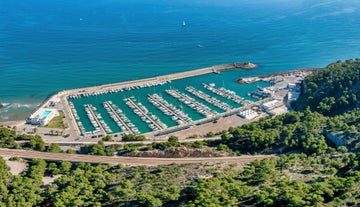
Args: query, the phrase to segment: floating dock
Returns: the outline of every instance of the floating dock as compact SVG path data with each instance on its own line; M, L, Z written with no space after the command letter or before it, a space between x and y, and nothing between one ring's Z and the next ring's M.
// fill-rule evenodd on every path
M164 113L166 115L171 116L172 120L177 121L177 124L180 125L187 122L191 122L192 120L189 116L171 104L170 104L157 94L153 94L153 95L148 94L148 99L150 103L151 103Z
M212 96L206 94L199 90L197 90L194 88L190 86L188 86L187 88L186 86L186 91L187 91L192 94L201 99L223 110L224 111L228 111L232 109L229 105L220 101L214 97L210 97Z
M224 88L220 88L218 89L214 87L215 85L208 84L202 83L203 87L208 90L215 94L216 94L224 98L231 100L237 104L240 104L245 105L244 103L244 99L241 97L235 94L235 92L228 90Z
M140 134L140 132L136 126L130 121L118 106L117 106L110 101L106 101L108 102L104 102L104 106L107 110L109 114L121 129L121 131L125 133L126 134ZM115 120L117 119L118 121Z
M95 129L94 134L96 133L100 133L104 134L106 133L104 128L100 122L97 116L94 111L94 107L90 104L85 104L84 106L88 117L92 124Z
M159 118L154 115L149 115L149 111L143 106L136 103L130 98L127 98L126 101L128 106L134 110L134 113L138 115L145 123L149 124L149 128L150 128L154 131L164 129L168 127L165 124L161 122Z
M212 111L210 108L198 102L194 99L185 94L180 92L176 90L166 90L167 93L180 101L187 105L191 108L195 110L202 115L206 117L208 117L213 116L217 114L217 112Z
M120 116L121 111L118 110L120 109L114 109L111 101L107 101L103 103L103 105L112 119L117 123L118 127L120 127L121 131L126 134L130 134L134 132L131 129L124 120L124 117Z

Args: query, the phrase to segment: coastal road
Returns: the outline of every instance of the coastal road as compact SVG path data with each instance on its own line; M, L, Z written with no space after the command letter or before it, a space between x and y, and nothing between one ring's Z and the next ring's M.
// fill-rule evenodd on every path
M29 159L38 158L50 161L64 161L77 162L100 163L116 164L121 163L130 166L137 166L141 165L148 166L167 165L175 163L177 164L198 163L212 163L217 162L232 163L243 164L251 162L255 160L261 160L261 159L273 157L275 155L264 155L246 156L248 155L233 157L222 157L200 158L155 158L133 157L123 157L115 156L111 157L107 156L82 155L76 154L50 153L46 152L30 151L24 150L6 149L0 148L0 156L7 157L19 157Z

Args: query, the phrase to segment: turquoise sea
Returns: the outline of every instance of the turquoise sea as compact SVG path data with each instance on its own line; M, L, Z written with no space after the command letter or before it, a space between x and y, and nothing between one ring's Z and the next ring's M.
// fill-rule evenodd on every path
M337 0L226 0L220 1L208 0L78 0L0 0L0 102L6 105L0 109L0 121L20 119L25 117L48 96L60 90L138 79L225 63L247 61L258 63L260 67L253 71L233 71L222 75L215 80L212 76L207 76L205 81L210 82L218 81L226 87L237 87L231 81L242 76L248 76L307 67L322 67L333 61L360 57L360 0L341 1ZM180 26L184 20L187 27Z

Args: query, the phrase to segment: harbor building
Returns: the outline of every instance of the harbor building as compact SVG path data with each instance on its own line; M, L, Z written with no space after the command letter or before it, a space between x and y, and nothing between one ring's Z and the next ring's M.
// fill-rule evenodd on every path
M281 105L282 104L281 101L280 101L276 99L271 101L270 101L262 104L260 107L261 110L265 111L269 111Z
M27 117L26 122L27 124L38 125L45 125L49 123L52 118L59 115L58 111L56 109L52 109L40 108L39 110L34 113L28 118Z
M258 115L257 112L254 111L250 109L246 110L245 110L238 113L239 116L243 118L249 119L253 119L254 118Z
M291 102L295 101L299 98L300 94L300 91L301 87L299 82L297 83L288 83L288 86L287 87L289 90L287 94L287 105L290 106Z
M291 103L291 102L295 101L299 98L300 94L300 92L290 91L287 93L287 104L290 105Z

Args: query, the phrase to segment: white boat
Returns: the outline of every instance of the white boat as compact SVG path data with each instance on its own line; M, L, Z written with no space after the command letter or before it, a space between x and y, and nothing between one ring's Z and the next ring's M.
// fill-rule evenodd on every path
M183 19L182 26L185 27L186 27L186 24L184 20Z

